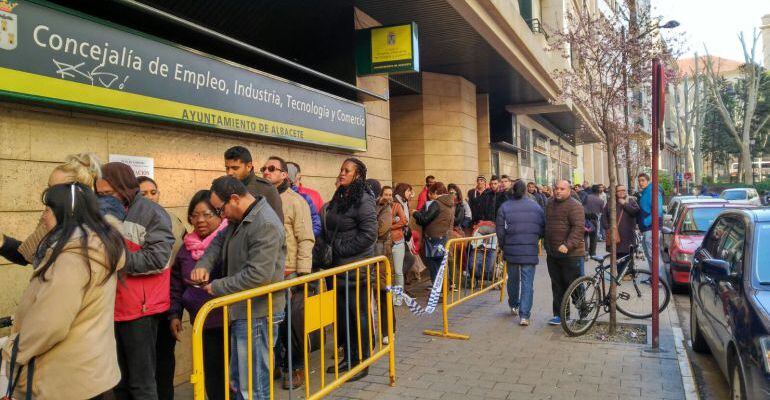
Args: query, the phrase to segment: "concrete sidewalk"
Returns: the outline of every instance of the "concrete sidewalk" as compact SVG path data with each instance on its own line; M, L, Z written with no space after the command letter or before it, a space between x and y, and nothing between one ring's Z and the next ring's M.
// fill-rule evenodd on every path
M454 308L450 313L450 331L471 335L468 341L430 337L422 334L423 329L440 329L440 308L431 316L415 317L404 307L397 308L397 387L388 386L387 359L381 360L371 368L369 376L357 382L347 383L331 395L334 399L512 399L685 399L685 394L675 347L672 325L677 323L673 302L661 316L661 345L663 353L648 353L649 345L609 344L592 341L589 336L568 339L559 326L546 325L551 313L550 281L543 257L537 269L532 324L528 327L519 327L517 318L511 316L506 301L499 303L499 292L494 291ZM182 385L178 391L178 399L191 399L189 385ZM650 325L651 320L629 320L619 314L619 321ZM288 398L287 392L279 391L280 398ZM414 290L422 295L425 290Z

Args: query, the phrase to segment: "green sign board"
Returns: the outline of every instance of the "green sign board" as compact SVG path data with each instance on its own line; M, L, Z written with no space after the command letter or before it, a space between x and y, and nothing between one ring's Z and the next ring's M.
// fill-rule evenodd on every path
M419 72L419 59L418 32L416 22L407 24L377 27L356 31L356 69L359 76L378 74L413 72Z
M14 1L0 0L0 97L38 101L185 124L246 133L273 138L357 150L366 150L366 113L363 105L208 55L40 1L22 0Z

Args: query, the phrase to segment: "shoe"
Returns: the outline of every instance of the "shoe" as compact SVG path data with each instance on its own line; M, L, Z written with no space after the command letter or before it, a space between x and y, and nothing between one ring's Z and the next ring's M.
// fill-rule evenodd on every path
M337 369L341 372L347 371L349 368L347 360L343 359L342 358L337 366ZM328 367L326 371L326 373L333 374L335 373L335 367L333 364L332 366Z
M385 345L388 345L389 344L389 340L388 336L384 336L382 339L382 343Z
M556 316L554 317L548 321L548 324L551 325L559 325L561 324L561 320L559 316Z
M401 296L397 296L397 297L393 299L393 302L394 306L398 307L402 305L403 303L403 299Z
M529 326L530 324L530 322L528 318L522 318L519 323L520 326Z
M519 314L519 312L518 307L511 307L510 309L512 317L513 316L518 316Z
M295 369L290 375L287 371L284 376L283 383L283 389L287 390L291 387L293 389L297 389L303 386L304 382L304 369ZM289 380L289 376L291 376L292 381L291 382L291 386Z
M367 376L368 376L368 371L369 371L368 367L367 367L360 372L348 380L352 382L355 381L357 381Z

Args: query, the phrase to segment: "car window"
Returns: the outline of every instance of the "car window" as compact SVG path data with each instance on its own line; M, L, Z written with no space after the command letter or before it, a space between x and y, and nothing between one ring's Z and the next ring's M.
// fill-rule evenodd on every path
M729 191L724 191L720 197L727 200L746 200L747 198L747 191L743 190L733 190Z
M730 217L728 222L731 228L725 234L718 248L718 254L717 258L728 262L732 273L738 272L742 272L743 266L743 261L745 237L745 225L743 221L737 218Z
M718 257L718 247L724 235L729 228L728 219L725 217L719 219L715 222L713 227L707 236L703 241L702 248L708 252L711 257Z
M706 207L704 208L696 208L684 209L684 216L679 231L681 234L700 235L706 232L719 214L724 209L720 207Z
M676 215L676 211L679 204L679 202L678 201L674 201L669 208L667 212L669 214L673 216Z

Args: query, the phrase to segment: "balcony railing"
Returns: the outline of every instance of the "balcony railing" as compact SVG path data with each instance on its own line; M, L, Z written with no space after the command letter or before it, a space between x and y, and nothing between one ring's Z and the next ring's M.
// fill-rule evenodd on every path
M536 33L543 34L547 41L549 37L547 33L543 28L541 21L537 18L534 18L532 19L525 20L530 29L533 33Z

